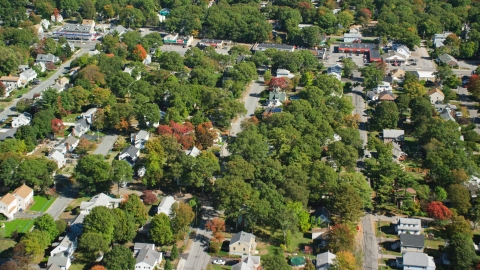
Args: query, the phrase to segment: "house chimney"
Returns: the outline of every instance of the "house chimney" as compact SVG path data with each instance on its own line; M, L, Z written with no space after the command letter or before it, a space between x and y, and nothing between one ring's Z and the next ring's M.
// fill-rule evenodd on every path
M69 152L70 148L70 147L69 143L65 143L67 152Z

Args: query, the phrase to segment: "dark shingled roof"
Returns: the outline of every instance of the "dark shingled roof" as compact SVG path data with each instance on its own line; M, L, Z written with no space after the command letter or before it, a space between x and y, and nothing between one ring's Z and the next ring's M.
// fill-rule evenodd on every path
M405 234L401 234L400 237L400 242L402 246L425 247L424 246L425 239L424 235Z

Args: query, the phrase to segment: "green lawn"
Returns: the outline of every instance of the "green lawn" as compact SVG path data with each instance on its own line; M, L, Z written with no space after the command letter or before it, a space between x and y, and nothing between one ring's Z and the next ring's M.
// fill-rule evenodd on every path
M24 232L28 232L33 225L33 220L31 219L14 219L16 220L6 222L2 222L5 224L5 228L1 228L2 234L6 237L10 237L15 230L17 230L22 233Z
M46 198L42 196L34 196L34 205L28 210L32 211L45 212L51 205L54 202L56 198L53 197L49 200Z
M225 266L210 264L207 268L207 270L219 270L230 269L233 267L229 266Z
M79 114L69 114L71 115L67 115L67 116L62 118L62 121L65 122L76 122L76 117L81 115Z

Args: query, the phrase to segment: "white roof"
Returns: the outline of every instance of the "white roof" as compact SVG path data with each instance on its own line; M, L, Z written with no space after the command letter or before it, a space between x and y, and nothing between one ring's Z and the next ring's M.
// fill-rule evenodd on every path
M113 198L103 193L101 193L96 195L88 202L82 202L80 206L81 211L82 210L91 209L97 206L108 206L112 203L120 203L123 199L124 198L115 199L117 198Z
M54 151L50 156L50 158L58 162L58 161L62 161L64 160L64 156L61 152L57 151Z
M172 196L168 196L163 198L157 209L157 214L163 213L167 215L168 216L170 216L172 206L176 201Z
M197 157L201 152L201 150L200 150L194 146L191 150L187 151L186 151L188 156L190 156Z
M415 71L414 73L420 78L426 78L424 77L431 78L435 78L434 71Z

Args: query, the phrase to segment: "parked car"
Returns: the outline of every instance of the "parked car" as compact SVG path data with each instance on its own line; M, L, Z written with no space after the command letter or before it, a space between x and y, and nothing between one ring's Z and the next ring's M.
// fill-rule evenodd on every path
M227 263L223 260L215 260L214 259L213 264L220 265L224 265Z

